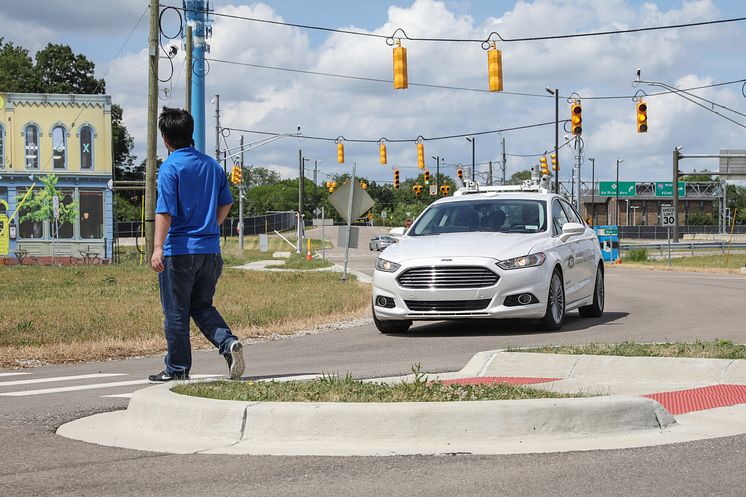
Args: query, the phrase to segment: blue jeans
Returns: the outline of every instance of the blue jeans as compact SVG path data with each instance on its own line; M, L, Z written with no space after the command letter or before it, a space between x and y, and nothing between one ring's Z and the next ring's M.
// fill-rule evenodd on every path
M213 298L217 282L222 272L223 262L220 254L193 254L193 255L164 256L164 271L158 274L161 301L164 314L164 329L168 350L165 360L165 372L171 375L189 374L192 361L190 339L190 317L209 341L219 349L219 353L224 356L229 353L231 343L237 340L220 314L213 305Z

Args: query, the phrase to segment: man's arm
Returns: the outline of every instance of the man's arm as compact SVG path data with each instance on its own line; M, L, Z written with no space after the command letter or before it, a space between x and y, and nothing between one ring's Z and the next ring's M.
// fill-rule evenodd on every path
M223 205L219 206L217 212L217 218L218 224L220 227L228 215L232 205L232 202L231 204Z
M160 213L155 216L154 250L151 260L151 267L157 272L162 272L164 269L164 260L163 249L166 237L172 221L172 216L164 213Z

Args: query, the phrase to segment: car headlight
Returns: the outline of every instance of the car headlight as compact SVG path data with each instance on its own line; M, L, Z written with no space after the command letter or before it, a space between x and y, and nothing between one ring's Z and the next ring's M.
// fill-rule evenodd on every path
M387 272L394 272L398 270L401 266L401 265L381 258L377 258L375 266L376 270Z
M545 254L540 252L533 254L519 257L496 262L496 264L501 268L507 270L539 266L543 264L545 260Z

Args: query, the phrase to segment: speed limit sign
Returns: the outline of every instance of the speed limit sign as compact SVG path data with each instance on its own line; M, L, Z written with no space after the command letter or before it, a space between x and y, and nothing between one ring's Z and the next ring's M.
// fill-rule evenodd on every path
M671 226L675 224L674 207L672 206L661 206L661 224L664 226Z

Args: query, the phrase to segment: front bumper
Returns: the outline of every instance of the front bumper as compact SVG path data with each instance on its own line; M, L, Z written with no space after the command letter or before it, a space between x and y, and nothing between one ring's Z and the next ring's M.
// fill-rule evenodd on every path
M512 270L503 270L496 265L494 259L469 257L471 258L454 258L446 263L440 259L420 259L410 264L405 263L394 273L388 273L376 270L374 274L372 296L376 318L380 320L433 320L456 319L513 318L542 318L546 311L546 302L551 274L551 268L545 262L542 266ZM419 289L405 288L398 283L397 277L408 269L416 267L448 267L451 266L473 266L486 268L499 276L498 281L494 285L478 288L429 288ZM505 305L505 298L523 294L531 294L536 298L532 303L524 305ZM385 297L388 302L387 307L377 304L378 297Z

